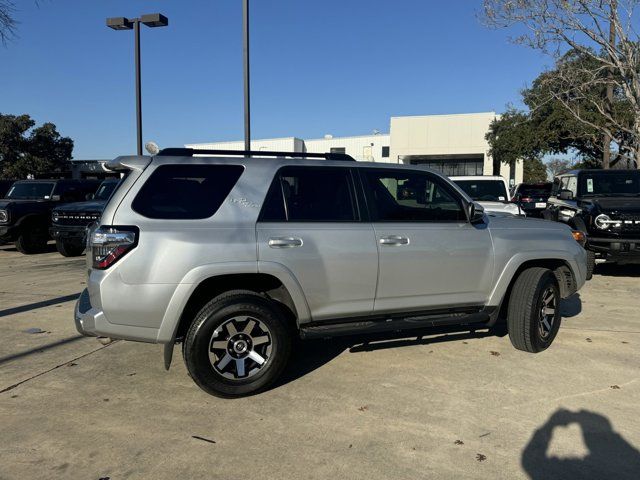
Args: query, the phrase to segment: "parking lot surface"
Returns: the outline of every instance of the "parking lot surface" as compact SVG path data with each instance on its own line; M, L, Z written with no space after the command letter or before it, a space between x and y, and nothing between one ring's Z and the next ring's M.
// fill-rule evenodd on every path
M535 356L514 350L507 336L467 331L424 331L421 337L366 337L300 343L285 379L270 391L246 399L224 400L204 394L188 377L177 346L171 371L164 372L161 346L117 341L106 346L77 334L72 321L74 301L85 285L85 258L63 258L55 252L24 257L9 246L0 246L0 478L126 479L343 478L387 479L392 478L566 478L640 478L640 267L599 265L594 279L562 306L565 318L557 338L549 350Z

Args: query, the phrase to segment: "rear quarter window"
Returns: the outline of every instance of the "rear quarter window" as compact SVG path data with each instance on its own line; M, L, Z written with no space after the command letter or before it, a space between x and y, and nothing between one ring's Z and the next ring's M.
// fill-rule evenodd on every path
M211 217L215 214L236 183L243 171L243 167L238 165L163 165L155 169L136 196L132 204L133 210L145 217L159 219L202 219Z

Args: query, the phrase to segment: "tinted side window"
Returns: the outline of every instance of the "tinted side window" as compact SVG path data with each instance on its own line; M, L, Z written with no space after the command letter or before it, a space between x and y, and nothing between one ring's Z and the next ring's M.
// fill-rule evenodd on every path
M387 222L426 222L467 221L466 216L456 195L428 173L405 171L383 171L364 169L364 181L368 196L368 202L372 221Z
M215 214L239 178L243 170L243 166L233 165L162 165L155 170L140 190L133 202L132 207L136 212L149 218L168 219L199 219L208 218Z
M271 186L261 214L260 220L270 222L279 221L302 222L342 222L357 221L358 217L354 199L353 185L350 171L345 168L317 167L285 167L278 172Z

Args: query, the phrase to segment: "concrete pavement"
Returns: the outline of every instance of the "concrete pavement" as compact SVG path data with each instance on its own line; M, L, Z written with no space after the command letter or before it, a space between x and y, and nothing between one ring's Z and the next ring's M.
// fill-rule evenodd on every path
M508 338L484 334L426 332L423 337L303 342L283 383L265 393L245 399L224 400L206 395L188 377L177 348L171 372L164 372L161 346L118 341L107 346L77 335L72 322L73 299L84 287L85 259L67 259L54 252L25 257L8 246L0 246L0 479L53 478L75 479L178 478L229 479L233 478L376 479L401 478L618 478L640 478L640 268L600 266L594 280L562 306L567 316L552 348L536 356L514 350Z

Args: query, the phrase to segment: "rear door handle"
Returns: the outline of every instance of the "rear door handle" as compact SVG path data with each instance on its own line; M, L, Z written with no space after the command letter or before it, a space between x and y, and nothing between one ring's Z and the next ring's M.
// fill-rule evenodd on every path
M301 238L295 237L275 237L269 239L268 243L269 247L274 248L289 248L302 246L303 242Z
M396 246L407 245L410 243L408 238L403 236L397 235L391 235L380 238L379 243L382 245Z

